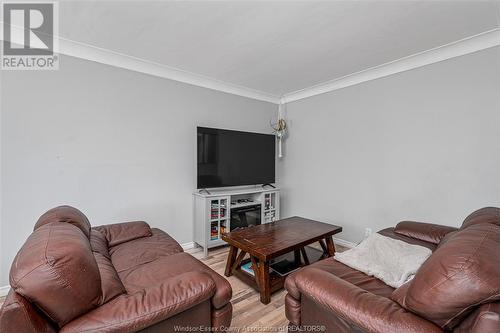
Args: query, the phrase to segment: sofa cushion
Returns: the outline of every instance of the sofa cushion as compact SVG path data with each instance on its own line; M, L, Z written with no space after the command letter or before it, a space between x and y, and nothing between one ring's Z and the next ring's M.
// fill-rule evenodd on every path
M62 328L60 333L121 333L144 332L162 332L169 333L177 331L182 332L181 326L189 327L191 323L198 324L195 328L206 327L210 311L209 299L214 294L215 286L213 281L208 275L201 272L190 272L186 273L179 273L174 277L131 294L121 295L109 302L81 316ZM171 318L183 312L188 312L188 316L182 321L176 321L177 330L154 325ZM204 325L200 325L198 318L185 321L191 316L201 315L201 313L195 310L198 304L203 304L203 311Z
M79 228L69 223L52 222L39 227L31 234L15 258L10 271L10 284L15 291L34 303L50 318L61 327L69 321L98 306L101 296L101 284L99 272L96 262L92 253L89 241Z
M113 224L103 225L94 228L99 231L106 237L109 247L111 247L140 238L144 237L148 237L152 235L151 228L146 222L142 221L134 221L130 222L126 222Z
M122 283L110 259L95 251L94 254L99 271L101 280L102 298L100 303L102 304L106 303L117 296L126 292L125 288Z
M109 249L113 265L118 272L151 262L161 257L169 256L173 254L183 252L183 250L179 243L170 236L161 230L152 228L152 236L135 239L126 243L122 243Z
M500 228L494 224L484 223L469 226L451 236L444 245L440 246L426 262L422 265L414 278L409 284L406 295L393 298L403 306L437 324L444 329L451 330L458 322L478 305L500 299L500 268L497 257L500 252Z
M151 262L136 266L124 271L119 272L120 277L129 294L142 290L148 286L156 285L181 273L190 272L203 272L207 273L215 283L216 287L216 292L212 299L212 303L215 308L220 308L227 304L230 300L232 295L232 290L228 281L210 268L189 254L185 253L179 253L168 256L161 257Z
M314 263L307 267L315 268L336 276L360 288L380 296L389 297L392 293L394 289L375 277L367 275L337 261L333 258L328 258ZM296 274L300 274L297 272L288 277L285 282L286 288L291 295L297 299L300 299L300 293L296 287L294 278Z
M500 226L500 208L494 207L485 207L475 211L466 217L462 224L461 229L467 228L475 224L490 223Z
M89 221L85 215L79 210L73 207L69 206L60 206L49 210L40 217L34 226L34 230L35 230L44 225L52 222L67 223L74 225L82 231L89 240L90 234L91 225Z

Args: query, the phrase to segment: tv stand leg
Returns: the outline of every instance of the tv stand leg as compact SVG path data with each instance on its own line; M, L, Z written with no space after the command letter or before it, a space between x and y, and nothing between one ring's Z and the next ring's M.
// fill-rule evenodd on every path
M266 183L262 185L263 189L265 186L269 186L275 189L276 187L273 185L269 183Z

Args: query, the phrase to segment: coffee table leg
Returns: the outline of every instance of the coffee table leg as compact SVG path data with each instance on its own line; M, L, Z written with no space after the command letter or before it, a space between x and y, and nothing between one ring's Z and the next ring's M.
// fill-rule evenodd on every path
M262 303L266 304L270 303L271 296L270 295L270 285L269 266L269 262L260 261L259 264L259 273L260 281L261 281L259 285L260 289L260 299Z
M307 254L305 250L305 248L301 248L300 251L302 254L304 261L305 265L309 265L310 264Z
M322 239L318 241L320 242L319 243L322 248L323 252L326 254L328 252L327 248L323 239Z
M334 256L335 252L335 249L333 240L332 236L330 236L325 238L327 249L327 253L328 257L330 257Z
M301 263L300 250L295 250L294 253L294 260L296 264L300 265Z
M271 299L270 292L270 284L269 267L269 263L258 259L254 257L251 257L252 265L255 275L255 277L260 294L260 301L264 304L269 304Z
M225 276L227 276L228 277L232 275L232 269L236 259L237 253L237 248L233 246L230 246L228 257L225 270Z
M240 267L241 263L244 258L246 254L246 252L242 250L240 250L240 252L237 257L235 261L234 262L232 269L232 273L233 273Z
M250 256L250 257L252 264L252 268L254 272L254 275L257 286L260 292L261 288L260 285L261 283L260 278L259 263L258 259L252 256Z

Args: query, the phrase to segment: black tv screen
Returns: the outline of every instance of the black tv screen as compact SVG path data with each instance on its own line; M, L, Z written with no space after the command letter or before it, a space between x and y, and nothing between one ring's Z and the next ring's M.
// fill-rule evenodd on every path
M207 188L248 185L275 183L275 139L273 135L209 128L197 127L197 188Z

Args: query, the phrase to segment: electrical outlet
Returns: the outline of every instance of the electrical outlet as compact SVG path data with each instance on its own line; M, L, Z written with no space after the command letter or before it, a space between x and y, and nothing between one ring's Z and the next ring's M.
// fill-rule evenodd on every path
M365 233L364 237L366 238L370 236L372 233L372 229L370 228L365 228Z

